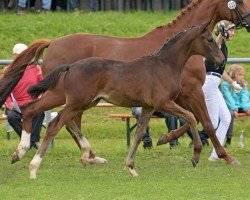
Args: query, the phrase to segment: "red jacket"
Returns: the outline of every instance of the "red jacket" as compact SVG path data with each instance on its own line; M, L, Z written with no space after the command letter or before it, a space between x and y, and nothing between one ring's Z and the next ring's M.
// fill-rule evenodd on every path
M27 91L30 86L34 85L43 79L43 75L42 75L40 67L37 65L31 65L26 68L22 78L20 80L12 92L13 95L16 100L19 107L20 107L26 103L30 102L32 100L31 96L27 93ZM8 97L6 101L6 104L7 108L12 108L13 104L11 97ZM8 66L4 68L4 72L8 67Z

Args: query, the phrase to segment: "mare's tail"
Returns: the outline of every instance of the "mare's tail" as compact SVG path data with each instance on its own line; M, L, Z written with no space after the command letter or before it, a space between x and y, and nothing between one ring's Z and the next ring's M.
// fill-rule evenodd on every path
M49 89L53 89L57 84L60 78L61 74L61 73L66 72L68 71L69 67L68 65L64 65L54 70L49 74L41 81L35 85L30 87L28 90L28 93L33 97L37 97L41 94L48 90Z
M44 50L46 48L50 45L51 41L49 40L43 39L39 39L41 40L38 40L33 43L25 50L13 61L4 74L3 78L0 81L0 107L5 103L6 99L10 94L17 84L22 77L27 66L33 64L37 63L40 57L41 57Z

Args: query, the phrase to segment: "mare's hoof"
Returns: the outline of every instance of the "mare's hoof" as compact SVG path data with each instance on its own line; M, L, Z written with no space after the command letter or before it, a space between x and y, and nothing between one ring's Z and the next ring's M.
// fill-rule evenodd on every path
M14 154L12 157L11 165L12 164L13 164L19 161L20 161L20 160L19 156L15 153Z
M163 134L159 139L157 143L157 146L162 145L167 143L167 139L166 136L167 138L166 134Z
M237 160L235 159L230 163L227 164L231 165L238 166L242 164Z
M199 161L196 161L193 157L191 160L193 167L197 167L195 166L197 165Z

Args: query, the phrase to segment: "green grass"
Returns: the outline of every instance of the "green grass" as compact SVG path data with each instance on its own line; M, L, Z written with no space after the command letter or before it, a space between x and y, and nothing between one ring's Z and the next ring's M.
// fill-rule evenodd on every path
M227 166L223 160L217 163L211 163L206 159L210 156L211 147L205 147L202 153L201 160L198 166L194 169L191 164L190 160L194 150L188 147L190 141L186 135L180 139L181 145L169 152L169 145L156 146L157 140L162 133L166 131L164 120L152 119L150 123L150 131L152 135L154 146L152 150L144 150L140 144L136 159L136 168L140 176L136 178L132 178L124 167L124 163L127 153L125 133L125 122L120 120L115 120L108 117L110 113L129 113L130 109L120 108L93 108L85 113L83 120L84 130L85 135L89 140L95 153L99 156L106 158L110 163L102 166L91 165L84 168L79 160L81 154L76 145L64 129L56 136L54 148L46 154L37 175L37 180L33 181L29 180L28 166L36 151L29 151L22 161L13 165L9 164L12 154L18 143L18 139L15 133L11 133L11 140L7 141L5 137L4 123L0 127L0 157L1 161L0 172L0 193L1 199L97 199L168 199L172 198L177 199L198 199L202 200L221 199L228 199L247 200L250 195L249 185L250 177L250 163L249 159L250 151L250 138L248 133L250 129L250 118L242 118L235 123L235 134L232 146L227 150L241 162L241 166ZM245 148L241 149L237 146L240 130L245 130L244 138L245 140Z
M96 154L107 159L109 163L102 166L91 165L85 168L80 163L80 152L65 130L60 131L55 141L54 149L47 153L38 172L38 179L34 181L29 181L28 165L36 151L29 151L22 161L13 165L10 164L11 156L19 141L15 133L11 133L11 141L6 140L4 123L0 123L0 199L137 199L200 199L211 200L226 199L248 200L250 195L249 183L250 175L250 138L249 134L250 126L250 118L242 118L236 121L233 142L228 151L241 162L241 166L227 166L225 162L211 163L207 161L212 147L204 147L199 165L194 169L189 161L194 151L188 147L189 140L186 136L180 139L181 145L170 152L168 144L156 148L156 141L162 133L167 131L163 120L152 119L150 123L150 131L153 138L154 148L150 151L139 148L136 159L136 168L140 176L136 178L132 178L124 167L124 163L127 153L125 133L125 122L109 118L109 113L130 113L130 109L120 108L94 108L87 111L83 117L84 133L90 141L93 149ZM11 51L14 44L18 42L23 42L29 44L36 39L43 38L53 39L71 33L82 32L129 37L142 35L157 26L170 22L177 13L164 14L156 12L155 14L142 12L134 13L116 13L112 12L91 14L85 13L52 13L47 15L28 13L22 16L17 16L12 13L0 13L0 26L1 30L0 39L0 58L11 58ZM249 43L250 35L244 30L238 30L235 36L235 41L228 42L230 57L249 57ZM240 130L244 130L245 148L240 150L237 145ZM250 73L248 69L247 78L250 81Z

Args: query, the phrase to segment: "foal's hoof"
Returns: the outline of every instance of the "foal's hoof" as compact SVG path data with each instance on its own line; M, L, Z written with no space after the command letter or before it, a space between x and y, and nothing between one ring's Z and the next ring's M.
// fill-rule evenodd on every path
M168 142L167 137L166 133L165 135L164 133L160 138L157 143L157 146L165 144Z
M108 161L106 159L99 157L95 156L94 158L89 160L89 163L92 164L106 164Z
M128 167L130 173L132 177L138 177L139 175L135 170L134 168Z
M20 161L20 159L17 153L15 152L13 156L12 155L12 159L11 164L13 164L19 161Z
M193 157L191 160L193 167L197 167L195 166L197 165L199 161L196 161Z

